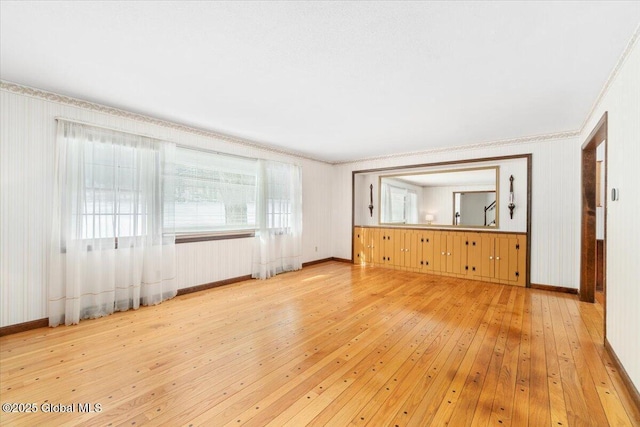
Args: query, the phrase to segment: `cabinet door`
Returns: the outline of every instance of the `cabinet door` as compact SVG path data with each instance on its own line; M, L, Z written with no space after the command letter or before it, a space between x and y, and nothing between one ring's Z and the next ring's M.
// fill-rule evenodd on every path
M419 241L418 237L420 237L416 231L411 231L408 236L409 240L407 247L407 253L405 259L406 266L413 269L419 268L420 248Z
M485 278L495 278L494 245L495 239L492 234L483 234L481 238L481 261L480 265L481 269L481 276Z
M383 249L382 248L383 254L384 263L387 265L394 265L394 261L396 257L393 255L394 249L394 245L395 241L394 234L394 229L383 229L382 243Z
M463 275L467 273L466 269L467 265L467 244L466 233L458 232L452 234L452 247L448 247L448 251L452 254L448 257L452 259L452 263L453 265L452 272L456 274Z
M503 236L498 236L495 240L495 278L502 280L516 280L515 271L513 271L513 276L510 275L510 265L509 261L510 255L510 238Z
M404 260L405 248L404 239L406 232L405 230L399 230L397 229L393 231L392 238L393 252L391 264L395 266L400 267L404 266Z
M482 253L481 252L481 237L479 233L467 233L467 264L468 268L467 273L470 276L481 276L481 270L480 266Z
M519 286L526 286L527 268L526 269L527 251L527 235L517 235L517 245L516 249L517 255L517 280L516 284Z
M354 241L353 242L353 264L360 264L364 262L363 258L364 252L364 229L361 227L355 227L353 237Z
M433 260L434 256L434 231L426 231L421 233L419 238L420 252L419 268L425 272L433 272L434 268L434 264Z
M524 265L520 265L521 254L520 250L524 251L524 244L520 245L520 240L518 236L510 235L512 236L498 236L496 239L496 277L501 280L505 280L524 284ZM522 268L522 274L520 271Z
M444 254L446 265L446 273L454 273L454 260L452 254L453 249L454 245L455 233L446 233L446 239L441 239L441 253L445 253ZM446 241L446 245L442 244Z
M446 272L446 234L441 231L434 231L433 242L433 272Z
M370 238L372 250L372 259L374 264L379 265L384 264L384 246L382 238L384 234L384 229L372 229L373 231Z

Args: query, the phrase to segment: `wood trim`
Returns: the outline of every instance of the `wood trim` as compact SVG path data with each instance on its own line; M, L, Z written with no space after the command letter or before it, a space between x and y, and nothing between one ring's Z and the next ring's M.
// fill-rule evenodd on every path
M351 190L352 192L351 197L352 201L351 218L351 252L350 250L351 258L351 262L353 263L356 261L353 259L354 247L354 238L355 216L355 178L357 171L352 171L352 185Z
M597 259L596 268L596 294L604 294L604 240L599 238L596 242L596 261Z
M302 266L303 268L323 263L332 261L334 259L330 257L328 258L326 258L302 263Z
M340 258L336 257L333 257L329 260L339 262L352 264L353 262L353 260L351 259Z
M603 335L606 340L607 320L607 306L606 302L607 290L607 229L608 205L609 206L607 190L609 169L609 165L608 158L609 160L608 149L609 145L608 136L608 112L607 115L607 133L605 141L604 152L605 159L604 160L604 199L602 202L604 214L604 234L603 251L602 255L603 259L603 264L602 268L603 272L603 298L604 300L602 304L603 308L604 328Z
M588 148L592 148L595 149L600 142L607 139L607 133L608 113L606 110L603 115L593 129L589 135L585 140L581 147L583 151Z
M373 229L377 228L384 229L409 230L434 231L463 232L470 233L483 233L498 234L521 235L526 236L527 232L517 232L501 230L493 230L485 228L477 229L479 228L469 228L434 226L423 225L400 226L378 225L373 226L369 225L359 225L354 227L366 228Z
M527 241L526 243L527 247L526 268L525 287L531 287L531 252L532 232L531 224L532 212L532 163L532 154L530 153L526 155L527 161L527 212L526 229Z
M27 331L43 327L47 327L49 324L49 318L42 318L44 319L39 319L22 323L1 327L0 328L0 337Z
M565 287L541 284L530 283L530 288L533 289L543 290L548 291L564 293L577 295L578 293L578 289Z
M580 266L580 288L579 293L580 301L595 303L596 261L596 197L595 193L596 167L596 149L599 144L608 139L608 112L605 112L597 124L582 145L581 156L581 239ZM605 164L605 176L609 173ZM605 224L606 222L606 201L605 203ZM605 326L606 324L606 310L605 312Z
M244 233L222 234L210 235L188 236L181 236L175 238L175 244L191 243L198 242L209 241L226 240L246 238L250 238L255 237L255 231L251 231Z
M399 170L412 168L433 167L439 166L459 164L476 163L492 161L511 160L513 159L530 158L532 154L528 153L529 154L520 154L514 155L479 158L466 159L446 161L431 163L408 165L396 166L353 171L354 174L361 173L382 172L392 170Z
M253 276L249 275L244 275L246 276L241 276L222 280L218 281L186 288L178 289L177 296L183 295L206 290L226 285L244 281L251 280Z
M635 386L631 379L607 338L605 336L604 343L604 347L609 355L617 370L620 374L620 376L629 393L629 395L639 412L640 412L640 392Z

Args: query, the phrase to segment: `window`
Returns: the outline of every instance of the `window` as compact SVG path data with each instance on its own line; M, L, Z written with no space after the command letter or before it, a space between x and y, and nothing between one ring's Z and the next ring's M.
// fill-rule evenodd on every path
M266 219L265 224L268 229L280 229L281 232L290 228L292 221L292 198L294 193L292 177L293 170L292 165L276 162L268 162L264 171L266 179L265 185L266 189L265 191Z
M142 226L146 220L145 210L141 204L141 187L135 184L135 160L138 154L136 147L97 141L90 134L83 148L84 166L84 190L76 201L80 206L73 210L75 217L80 216L81 227L76 228L80 233L76 238L88 239L121 237L142 235Z
M163 203L172 203L172 193L166 199L164 177L166 149L156 140L73 123L64 123L60 128L60 164L63 180L60 184L60 205L65 207L61 213L63 220L60 224L66 241L85 240L88 246L94 248L98 245L117 247L119 239L146 235L151 232L163 233L163 222L168 230L173 229L169 218L165 218Z
M257 161L255 160L184 148L176 148L175 165L175 229L177 234L199 234L243 230L254 230L256 225L256 189Z

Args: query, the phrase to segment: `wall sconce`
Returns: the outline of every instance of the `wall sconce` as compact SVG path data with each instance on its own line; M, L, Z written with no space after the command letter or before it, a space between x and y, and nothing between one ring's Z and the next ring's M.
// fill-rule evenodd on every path
M425 216L425 220L428 225L431 225L435 218L433 214L426 214Z
M370 216L373 217L373 207L374 209L373 202L373 184L371 184L370 187L370 203L368 207L368 208L370 211Z
M513 212L515 207L514 200L514 195L513 184L514 178L512 174L509 179L510 181L510 185L509 202L508 207L510 211L510 218L513 219Z

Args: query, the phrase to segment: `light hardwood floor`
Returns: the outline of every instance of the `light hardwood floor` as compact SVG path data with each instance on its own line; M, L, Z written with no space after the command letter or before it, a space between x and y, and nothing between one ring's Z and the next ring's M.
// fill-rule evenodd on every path
M1 403L32 403L39 411L31 414L0 413L1 425L111 425L300 426L304 425L437 426L493 425L515 426L640 425L640 416L603 347L601 307L580 302L574 295L329 262L263 281L248 281L179 297L160 305L82 322L77 326L40 329L0 338ZM72 405L73 413L43 413L48 404ZM77 404L100 404L101 412L80 412Z

